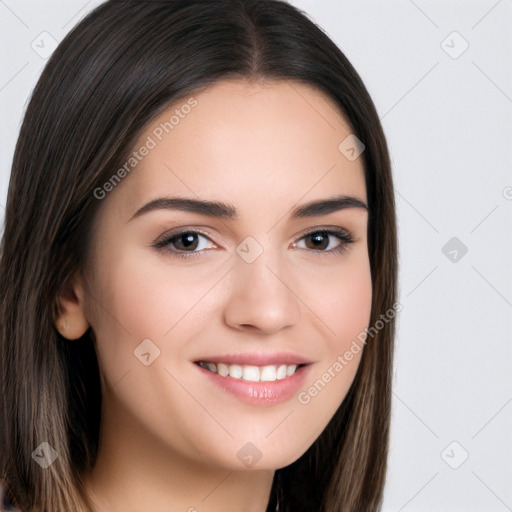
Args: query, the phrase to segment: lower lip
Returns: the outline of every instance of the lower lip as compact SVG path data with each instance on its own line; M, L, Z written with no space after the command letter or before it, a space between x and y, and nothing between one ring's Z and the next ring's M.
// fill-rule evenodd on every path
M247 404L260 406L271 405L275 405L289 400L296 395L310 371L311 364L299 368L293 375L281 380L272 381L258 382L250 381L228 377L224 377L203 368L195 364L193 365L208 378L213 383L236 397Z

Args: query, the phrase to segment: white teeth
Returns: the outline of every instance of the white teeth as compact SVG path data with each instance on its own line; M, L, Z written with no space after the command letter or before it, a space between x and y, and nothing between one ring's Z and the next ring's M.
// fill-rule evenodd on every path
M298 370L298 365L269 365L260 367L252 365L244 365L244 366L233 364L230 365L222 363L206 363L202 362L198 364L206 369L223 377L230 377L255 382L261 381L264 382L269 382L277 380L282 380L293 375Z
M222 363L218 363L217 366L217 373L222 376L226 378L229 374L229 370L228 366Z
M260 369L256 366L244 366L243 369L242 378L245 380L251 381L255 381L256 382L260 380Z
M260 380L263 381L275 381L276 379L276 367L274 366L264 366L260 371Z
M279 380L281 380L285 378L287 374L287 369L286 365L280 365L277 370L276 378Z
M241 366L233 364L229 366L229 376L233 377L234 378L241 378L243 374L243 371L242 366Z
M286 375L289 376L293 375L293 372L294 374L297 368L297 365L289 365L288 367L287 365Z

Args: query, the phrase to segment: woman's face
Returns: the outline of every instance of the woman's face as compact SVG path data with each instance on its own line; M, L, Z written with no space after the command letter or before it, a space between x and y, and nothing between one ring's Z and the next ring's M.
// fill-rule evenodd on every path
M101 198L85 273L84 312L95 334L104 396L103 429L116 429L115 437L127 440L150 439L156 453L232 469L272 469L287 466L303 454L324 429L343 400L355 376L362 352L352 351L352 360L343 357L368 325L371 303L371 280L368 256L366 194L362 159L350 147L350 128L327 97L304 85L285 81L258 83L226 80L175 104L151 123L135 145L131 161L96 195Z

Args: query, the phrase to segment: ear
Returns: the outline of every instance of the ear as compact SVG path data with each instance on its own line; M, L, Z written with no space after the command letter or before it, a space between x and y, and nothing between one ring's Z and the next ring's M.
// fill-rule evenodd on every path
M63 287L57 299L57 305L58 315L54 322L56 328L63 337L70 340L76 340L82 337L89 328L89 323L85 317L84 308L84 299L85 295L83 283L83 278L79 270L73 276Z

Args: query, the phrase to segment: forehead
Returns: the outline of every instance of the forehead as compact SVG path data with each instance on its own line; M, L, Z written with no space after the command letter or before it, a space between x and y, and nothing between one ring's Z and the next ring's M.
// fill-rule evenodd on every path
M143 202L167 195L229 200L243 210L245 206L253 211L263 204L279 207L296 204L301 198L310 199L336 194L354 195L362 200L366 199L362 158L348 160L338 147L351 133L350 127L332 100L319 91L297 82L281 81L266 82L224 81L174 103L150 123L134 145L130 173L115 193L126 218Z

